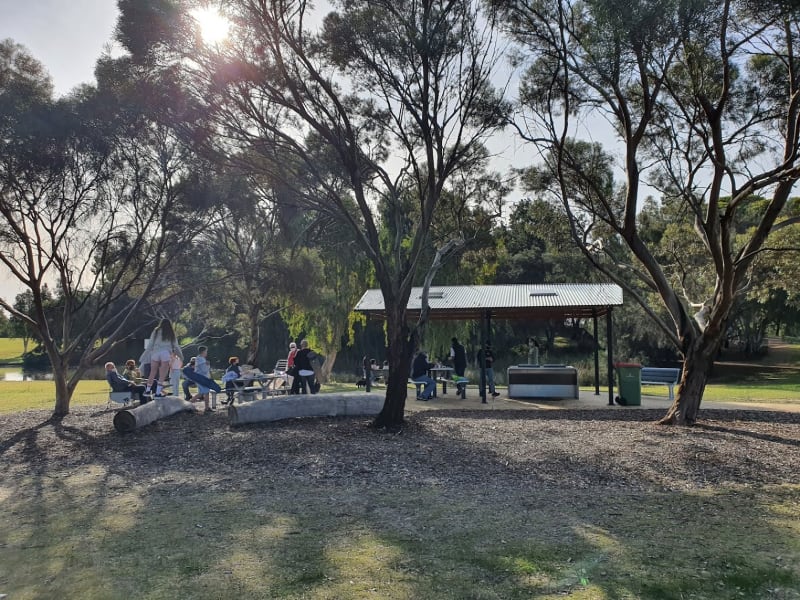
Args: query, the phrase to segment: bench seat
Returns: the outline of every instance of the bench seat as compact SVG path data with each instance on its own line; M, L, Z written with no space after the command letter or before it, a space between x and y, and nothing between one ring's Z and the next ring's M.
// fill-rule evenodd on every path
M112 403L122 404L122 405L126 406L132 402L131 397L131 392L127 391L115 392L117 391L109 391L108 407L110 407Z
M682 369L674 368L642 367L641 372L641 385L667 385L669 389L669 397L670 401L674 401L674 386L678 383Z

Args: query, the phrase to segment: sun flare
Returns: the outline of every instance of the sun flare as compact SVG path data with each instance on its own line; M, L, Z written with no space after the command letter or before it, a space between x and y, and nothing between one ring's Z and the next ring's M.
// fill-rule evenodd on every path
M195 10L191 13L197 24L203 41L208 44L213 44L222 42L228 37L230 22L214 8L208 7Z

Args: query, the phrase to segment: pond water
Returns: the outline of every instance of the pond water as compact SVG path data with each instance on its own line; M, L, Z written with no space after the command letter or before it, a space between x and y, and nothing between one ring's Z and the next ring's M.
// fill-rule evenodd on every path
M18 367L0 367L0 381L27 381L48 380L52 380L53 376L52 372L44 371L24 371Z

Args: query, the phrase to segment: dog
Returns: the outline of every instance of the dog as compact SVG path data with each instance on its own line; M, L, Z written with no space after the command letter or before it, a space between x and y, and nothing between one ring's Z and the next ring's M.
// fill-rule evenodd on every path
M357 386L357 388L365 388L366 386L366 379L362 378L362 379L357 380L356 384Z

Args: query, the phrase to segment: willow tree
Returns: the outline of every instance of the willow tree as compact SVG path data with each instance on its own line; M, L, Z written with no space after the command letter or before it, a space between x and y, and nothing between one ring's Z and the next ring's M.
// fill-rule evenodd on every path
M781 249L766 242L774 231L792 223L785 207L800 174L797 137L800 130L800 59L795 53L800 37L800 22L794 2L761 3L736 0L663 1L573 0L495 0L505 11L507 29L521 45L521 60L528 60L520 91L520 133L535 146L543 160L528 171L528 187L563 204L575 241L596 267L624 286L629 296L638 302L686 359L676 399L661 422L687 424L695 422L710 370L737 298L746 292L758 253ZM704 249L702 262L687 263L679 248L663 253L642 231L638 213L648 185L678 209L673 213ZM758 210L756 225L742 226L742 214L750 218ZM660 299L665 313L648 303L649 293ZM606 136L613 150L597 142Z
M300 207L340 221L370 260L385 301L389 362L394 376L389 378L384 408L375 424L394 427L403 422L409 367L416 340L416 327L407 323L406 308L413 285L430 267L421 263L436 206L452 178L483 159L482 143L502 122L504 105L490 83L498 54L489 15L483 13L478 2L441 0L357 0L330 3L333 10L323 16L303 0L229 0L220 4L232 24L227 42L186 47L187 38L167 31L154 43L149 33L128 48L144 45L150 58L161 56L165 61L180 55L190 87L215 111L216 123L204 141L221 152L237 147L260 153L260 161L251 165L260 175L290 188ZM130 40L142 24L164 14L162 3L153 1L151 15L141 18L142 3L123 2L120 32Z

